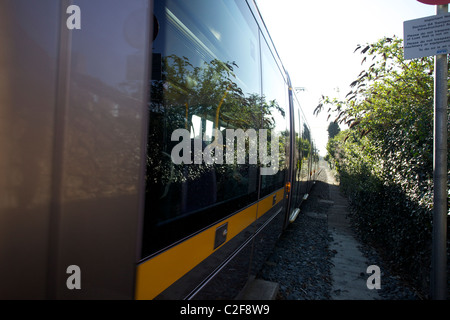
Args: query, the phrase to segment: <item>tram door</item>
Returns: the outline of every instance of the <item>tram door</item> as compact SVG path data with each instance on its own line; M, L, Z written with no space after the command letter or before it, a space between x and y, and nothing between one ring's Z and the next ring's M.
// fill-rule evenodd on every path
M288 219L289 219L289 222L293 222L296 218L300 211L299 207L302 199L301 196L301 165L302 157L300 145L301 141L300 111L296 104L294 106L293 115L293 120L294 124L293 133L292 149L293 149L292 169L293 171L291 185L291 200Z

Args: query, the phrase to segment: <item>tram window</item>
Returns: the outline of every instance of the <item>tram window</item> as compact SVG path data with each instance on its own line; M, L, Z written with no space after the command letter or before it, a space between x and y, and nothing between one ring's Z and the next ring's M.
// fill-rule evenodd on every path
M309 164L308 164L310 157L311 143L311 139L310 130L306 123L304 121L303 126L301 143L303 160L304 174L304 178L306 181L308 177L309 167L308 169Z
M288 130L289 112L287 96L288 92L284 78L274 58L265 41L261 41L262 73L262 84L264 101L263 104L264 115L263 120L263 128L269 131L275 131L279 138L279 155L278 172L273 175L261 175L261 195L264 196L284 186L284 181L288 163L288 157L286 157L287 148L289 148L289 135ZM271 139L268 136L268 141Z
M258 170L256 165L231 163L198 164L194 162L196 146L202 150L213 142L216 129L223 133L227 129L258 129L261 123L260 94L260 72L258 27L245 1L215 0L168 0L155 2L155 16L159 26L158 35L152 44L154 64L159 65L158 77L151 78L151 88L146 181L146 209L144 225L142 257L144 258L161 249L208 226L257 200ZM178 129L186 130L192 153L186 155L192 159L192 164L176 164L172 161L171 152L180 141L171 141L172 133Z

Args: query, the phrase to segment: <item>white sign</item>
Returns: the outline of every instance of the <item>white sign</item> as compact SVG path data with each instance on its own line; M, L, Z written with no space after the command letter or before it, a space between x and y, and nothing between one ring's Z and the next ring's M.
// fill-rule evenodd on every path
M404 58L408 60L411 59L437 55L440 54L446 54L450 52L450 13L441 15L437 15L423 18L406 21L404 23Z

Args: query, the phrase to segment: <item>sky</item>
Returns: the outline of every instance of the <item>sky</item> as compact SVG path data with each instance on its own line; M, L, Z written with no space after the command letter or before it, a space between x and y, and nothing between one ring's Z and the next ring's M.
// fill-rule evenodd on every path
M325 156L328 137L328 124L326 110L316 117L313 112L322 94L326 96L334 97L345 96L350 90L350 83L356 79L358 75L363 69L361 62L363 57L359 52L353 53L358 44L362 45L374 42L386 36L403 38L403 22L409 20L431 16L436 14L436 6L423 4L415 0L308 0L255 0L280 57L289 74L293 87L303 87L306 91L299 91L297 94L312 131L320 155Z

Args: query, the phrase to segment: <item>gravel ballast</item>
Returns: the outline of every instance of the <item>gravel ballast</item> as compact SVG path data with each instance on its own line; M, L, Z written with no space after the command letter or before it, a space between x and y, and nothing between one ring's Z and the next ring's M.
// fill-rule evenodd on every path
M345 291L345 287L336 289L333 285L334 281L332 274L333 258L337 251L333 249L333 234L327 218L335 202L330 197L330 188L336 185L333 174L329 169L324 161L321 161L319 179L313 187L307 200L302 204L301 212L296 220L282 234L275 247L258 274L256 278L279 283L278 300L329 300L339 296L340 290ZM367 260L372 264L379 266L381 271L381 289L377 290L377 299L384 300L411 300L420 299L420 296L403 281L400 276L391 274L389 266L385 264L373 248L360 244L359 249ZM359 277L366 279L371 275L362 272Z

